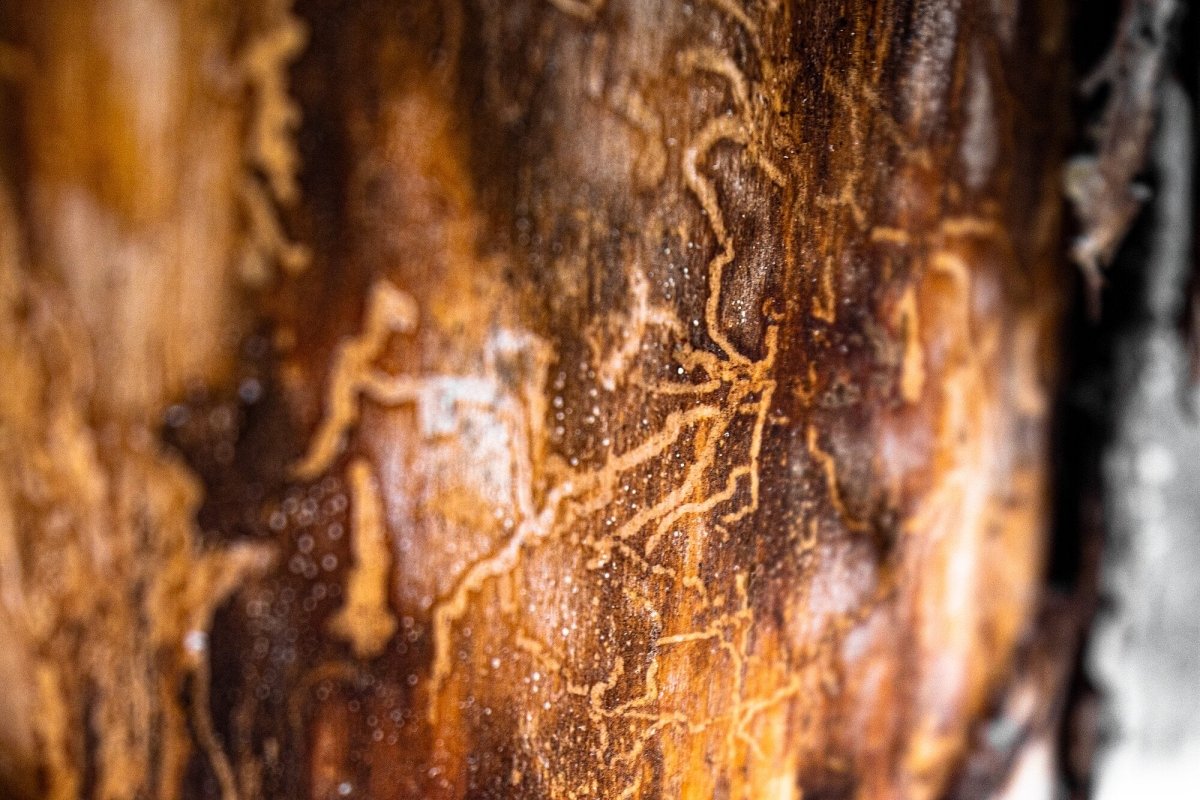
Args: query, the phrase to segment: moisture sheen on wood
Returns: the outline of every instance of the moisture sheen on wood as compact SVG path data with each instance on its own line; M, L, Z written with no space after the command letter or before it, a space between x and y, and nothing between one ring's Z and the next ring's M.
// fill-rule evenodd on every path
M91 704L118 691L45 662L29 704L56 702L62 725L15 731L43 783L101 795L360 798L936 798L946 789L1036 609L1047 514L1047 418L1065 273L1060 263L1061 9L1054 1L966 0L784 2L780 0L479 0L399 3L310 0L260 15L163 0L96 0L93 13L121 9L128 37L165 10L184 66L180 108L198 118L166 127L186 142L203 130L224 148L186 162L225 170L197 191L224 232L175 251L119 245L158 217L133 205L105 242L149 274L167 264L216 298L162 323L171 337L220 333L203 363L167 358L163 380L130 397L123 379L102 370L91 424L165 414L165 438L187 458L187 468L151 433L109 446L108 472L145 451L147 477L168 462L203 505L166 506L172 544L145 568L241 557L236 575L198 573L187 620L125 647L163 669L146 704L174 726L172 770L154 772L163 754L138 735L113 740ZM153 341L88 296L113 263L77 264L95 251L54 224L96 204L119 208L147 168L111 160L129 146L115 138L81 141L78 167L45 156L5 175L18 199L1 224L30 237L30 254L0 249L0 267L23 281L44 261L74 309L99 364L137 359L117 344ZM134 101L101 103L95 120L18 76L15 105L26 117L13 147L39 154L39 109L81 116L70 125L149 125ZM15 24L14 52L52 40L71 53L69 17ZM150 542L163 541L159 521L101 492L94 503ZM29 629L30 651L119 641L99 632L71 638ZM0 526L19 545L52 522L37 509ZM175 608L110 601L153 621ZM154 207L184 233L191 223ZM190 196L162 208L193 209Z

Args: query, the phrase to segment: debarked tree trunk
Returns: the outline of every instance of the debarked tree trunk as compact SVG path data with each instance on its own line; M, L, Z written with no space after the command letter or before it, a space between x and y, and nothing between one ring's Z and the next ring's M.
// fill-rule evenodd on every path
M463 0L235 3L229 0L15 0L0 7L0 165L0 675L9 712L0 716L0 769L10 794L29 797L526 798L938 798L945 790L1010 666L1037 602L1048 517L1048 414L1066 272L1059 260L1064 11L1054 0Z

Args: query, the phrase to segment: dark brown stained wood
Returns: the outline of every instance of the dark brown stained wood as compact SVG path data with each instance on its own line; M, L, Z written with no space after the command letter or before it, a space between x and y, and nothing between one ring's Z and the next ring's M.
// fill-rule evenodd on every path
M79 438L118 423L129 433L94 470L116 475L139 452L128 495L100 493L94 503L131 532L129 560L152 542L147 581L169 567L187 589L135 600L114 580L112 606L156 635L41 632L4 607L42 667L28 707L53 701L70 723L13 730L31 764L12 773L52 795L323 798L939 798L954 776L1036 610L1048 516L1048 405L1059 367L1055 339L1065 288L1060 225L1063 10L1054 0L695 0L414 0L407 2L300 0L294 10L161 0L66 0L4 13L14 51L52 62L83 47L77 15L126 14L121 40L95 44L102 65L168 8L185 75L165 137L163 168L118 160L142 152L140 107L120 92L81 111L36 79L11 78L19 123L3 162L14 209L0 217L0 233L29 243L0 253L0 278L45 283L81 327L66 351L88 351L99 366ZM96 285L127 298L113 260L55 228L79 189L118 219L107 242L142 275L179 274L172 288L136 301L157 311L142 330L97 302ZM95 675L127 666L150 711L136 735L111 740L101 705L120 693ZM24 507L0 532L24 547L52 525L47 509ZM157 495L163 469L177 475L182 499L146 516L121 498ZM96 643L115 650L82 672L61 662ZM140 375L162 358L162 380L133 393L118 368ZM171 728L172 767L147 739L158 725ZM164 217L165 255L137 239ZM69 612L63 626L110 613L108 605ZM0 323L29 330L14 299ZM63 86L110 84L64 71ZM153 355L109 347L126 335ZM204 208L218 237L184 213ZM78 580L103 582L105 570L89 565ZM0 354L18 363L34 346ZM51 484L70 470L46 464ZM106 535L79 531L80 547Z

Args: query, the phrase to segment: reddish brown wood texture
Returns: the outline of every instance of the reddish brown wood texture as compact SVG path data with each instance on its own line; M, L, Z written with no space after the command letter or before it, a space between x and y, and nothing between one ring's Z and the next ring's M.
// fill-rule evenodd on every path
M938 798L953 775L1033 616L1047 524L1048 401L1056 374L1055 334L1065 278L1059 258L1062 8L1051 0L867 1L444 0L401 3L308 1L293 11L308 33L289 80L301 115L296 192L286 146L242 154L257 199L241 205L251 288L223 293L251 335L240 367L207 367L191 396L169 388L152 396L168 412L165 436L203 480L204 500L192 538L219 553L252 541L274 552L273 567L242 570L241 588L217 615L209 636L167 641L201 659L176 686L212 686L183 703L194 752L181 785L188 796L430 798ZM280 44L251 90L268 110L284 62L299 43L252 19ZM43 166L12 180L34 194ZM241 369L241 404L225 398ZM286 143L287 121L261 141ZM229 244L221 270L245 250ZM230 26L226 41L256 40Z

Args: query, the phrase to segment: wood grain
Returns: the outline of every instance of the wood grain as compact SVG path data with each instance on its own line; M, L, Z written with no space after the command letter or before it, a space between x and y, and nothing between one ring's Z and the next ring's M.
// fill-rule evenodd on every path
M179 217L173 225L211 250L165 258L220 301L187 291L160 337L122 327L137 344L183 342L160 385L139 395L138 419L169 410L164 438L184 455L205 500L183 541L220 551L267 546L275 560L238 574L236 595L207 623L198 679L205 693L177 705L195 746L176 784L186 796L341 798L939 798L1006 674L1036 605L1047 522L1048 407L1058 370L1056 332L1067 279L1060 261L1063 8L1049 0L696 0L417 0L410 2L304 0L268 19L206 6L198 30L225 30L222 53L245 53L248 99L229 100L220 157L198 138L223 118L207 113L170 129L198 153L158 168L109 158L137 151L103 139L61 145L96 159L78 167L115 208L152 192L185 191L189 164L226 170L221 189L222 240ZM31 228L62 220L62 210L39 206L41 175L75 168L49 157L12 175ZM27 153L43 126L75 135L138 119L116 82L110 118L40 122L29 90ZM100 363L126 364L104 345L111 309L83 300ZM71 250L59 259L90 282L111 273ZM190 8L204 4L95 0L98 8ZM117 762L75 770L94 794ZM192 370L194 336L220 356ZM44 774L59 775L46 748L33 748ZM120 230L145 231L139 204ZM119 398L131 392L120 373L106 372ZM138 307L176 307L156 294ZM197 63L198 86L215 79ZM153 357L128 364L141 376Z

